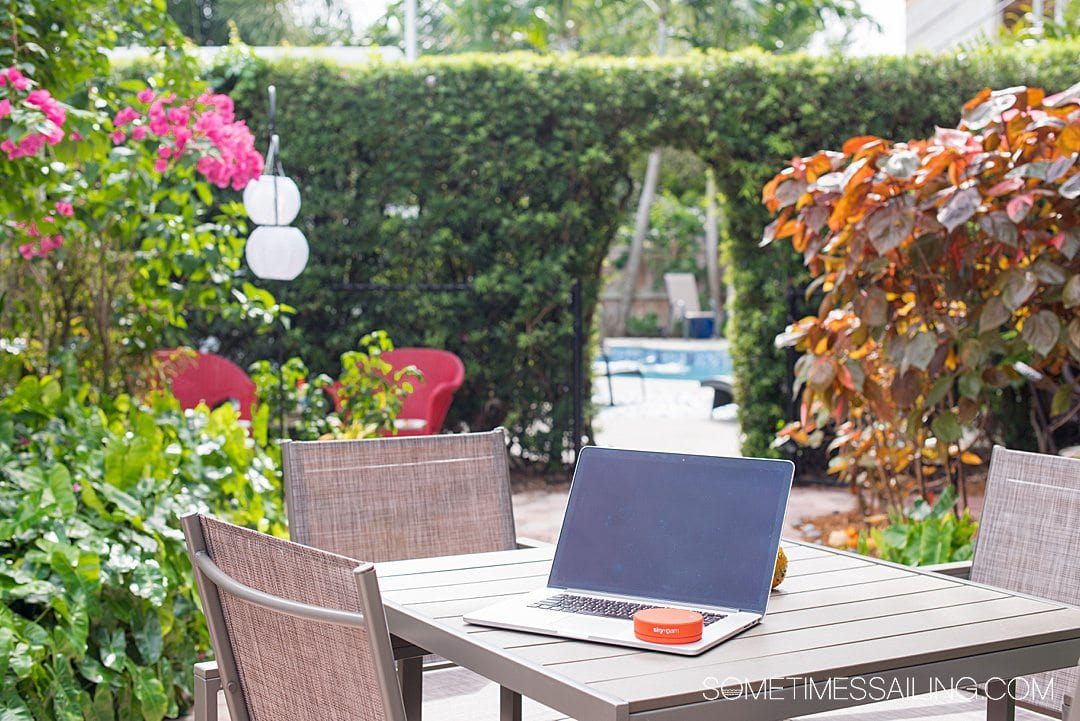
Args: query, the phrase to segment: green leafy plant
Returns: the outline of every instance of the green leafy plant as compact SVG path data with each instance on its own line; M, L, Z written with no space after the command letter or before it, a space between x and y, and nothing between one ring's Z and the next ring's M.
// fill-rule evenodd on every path
M279 367L269 361L256 361L248 369L256 385L261 411L267 413L270 424L279 422L284 404L287 427L283 435L295 440L311 440L334 437L360 438L373 436L381 432L392 433L404 399L413 389L410 378L422 378L420 371L413 366L396 370L380 356L394 348L389 336L383 331L375 331L361 338L358 350L348 351L341 356L341 375L336 381L327 374L312 375L300 357L290 358ZM335 397L340 407L335 407Z
M209 649L177 515L204 509L235 522L278 535L286 534L280 489L274 462L239 424L233 407L182 412L174 398L156 392L144 406L124 394L105 400L77 383L74 363L67 362L62 375L26 376L0 403L0 625L0 704L8 721L82 720L155 721L184 712L191 704L191 665Z
M978 527L966 508L958 518L952 509L956 501L956 491L948 485L932 506L921 498L916 499L911 510L906 513L895 510L889 512L890 525L882 529L876 528L860 532L857 545L858 552L865 555L876 555L882 559L913 566L963 561L972 558L974 537Z
M661 335L658 314L652 310L640 317L634 316L627 317L626 331L628 336L635 337L657 337Z

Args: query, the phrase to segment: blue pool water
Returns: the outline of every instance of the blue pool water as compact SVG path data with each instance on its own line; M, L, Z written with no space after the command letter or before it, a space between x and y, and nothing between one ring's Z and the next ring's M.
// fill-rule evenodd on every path
M645 377L673 379L700 380L716 376L732 374L732 363L729 353L722 349L694 349L660 348L641 346L620 346L607 347L607 356L610 363L625 362L636 363ZM598 369L602 370L602 365L597 365ZM627 367L620 363L620 368ZM613 374L618 369L612 368Z

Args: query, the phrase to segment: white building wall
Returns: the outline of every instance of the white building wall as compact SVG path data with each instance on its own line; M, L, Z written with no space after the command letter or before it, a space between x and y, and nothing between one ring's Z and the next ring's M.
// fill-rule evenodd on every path
M906 0L906 49L909 54L920 50L939 51L951 49L961 45L995 37L999 26L1003 6L1000 0Z

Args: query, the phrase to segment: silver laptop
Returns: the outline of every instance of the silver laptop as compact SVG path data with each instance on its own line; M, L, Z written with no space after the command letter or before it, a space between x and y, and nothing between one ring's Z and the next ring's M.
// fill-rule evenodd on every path
M702 456L589 447L582 450L574 476L547 587L464 615L468 623L656 650L686 655L695 655L760 622L765 614L786 505L795 469L790 461ZM638 609L670 606L702 612L706 622L701 640L686 644L658 644L636 638L631 617Z

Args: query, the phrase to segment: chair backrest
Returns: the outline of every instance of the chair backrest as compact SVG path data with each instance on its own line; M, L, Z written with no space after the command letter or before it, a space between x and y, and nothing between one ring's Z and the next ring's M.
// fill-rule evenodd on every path
M195 354L183 349L154 351L155 357L164 370L173 394L184 409L194 408L201 402L212 408L233 400L239 404L239 418L250 421L252 417L252 408L256 399L256 385L239 366L216 354L199 352Z
M403 419L423 419L427 424L421 429L400 428L397 435L419 435L438 434L441 429L456 390L462 386L465 374L464 364L459 357L448 351L430 348L399 348L385 353L380 356L396 370L409 366L415 366L422 374L422 379L408 378L414 389L404 400L399 417Z
M1080 514L1080 460L995 447L992 453L979 532L971 569L971 580L1043 598L1080 605L1080 537L1076 524ZM1063 697L1077 682L1076 667L1032 677L1038 689L1052 691L1045 699L1033 693L1027 704L1059 715Z
M677 318L682 316L689 312L699 312L701 308L696 279L692 273L673 273L664 273L664 283L672 315Z
M330 719L372 719L378 721L405 721L404 708L395 670L389 633L373 565L313 549L196 514L189 514L181 520L232 721L294 721L316 717Z
M515 536L505 435L501 428L481 433L333 441L289 442L282 445L282 461L290 535L294 541L349 556L378 561L514 549Z

